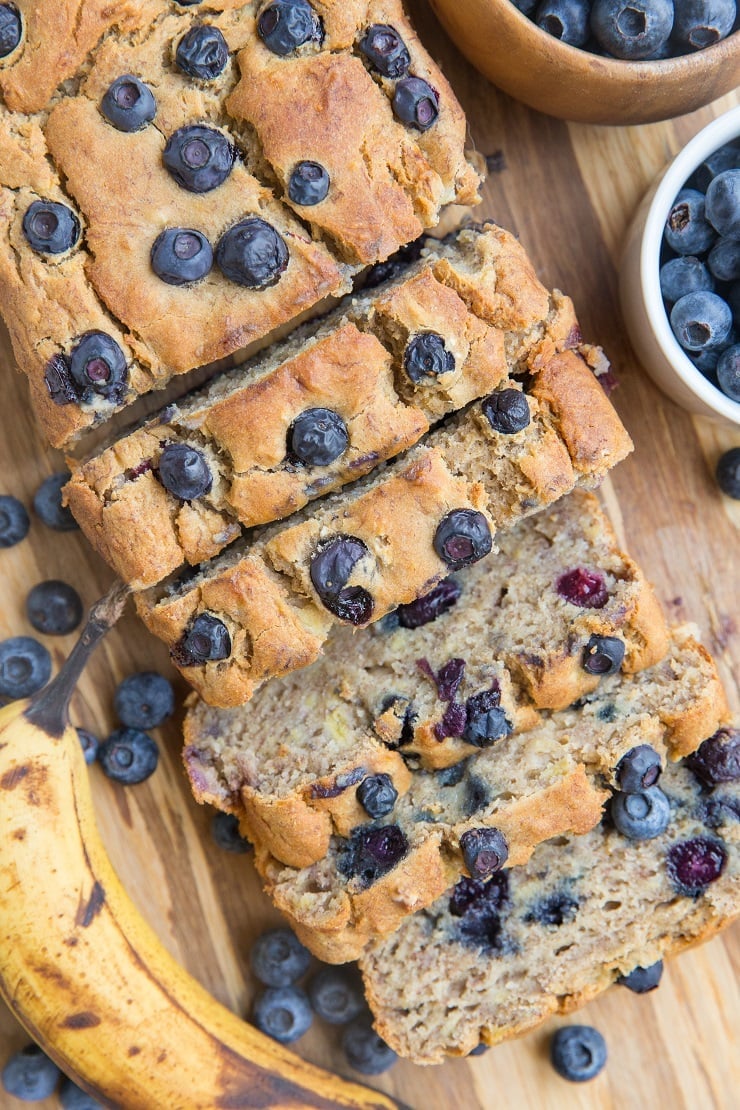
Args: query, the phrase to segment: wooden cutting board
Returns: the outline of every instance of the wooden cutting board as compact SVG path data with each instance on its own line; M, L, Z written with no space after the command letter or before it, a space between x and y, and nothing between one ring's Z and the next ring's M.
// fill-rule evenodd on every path
M468 114L472 142L493 167L478 215L493 218L520 236L546 285L562 288L574 297L585 336L604 345L621 383L613 399L635 441L636 451L603 487L604 498L617 528L654 583L672 619L695 621L719 663L736 713L739 709L740 634L739 505L719 496L711 474L721 451L740 444L740 433L688 415L660 394L636 363L624 334L616 298L616 269L627 223L644 191L669 158L714 115L740 101L740 93L675 122L628 129L606 129L568 124L541 116L510 100L477 75L444 36L422 0L408 4L425 44L442 64ZM670 965L659 990L641 998L617 988L582 1012L607 1038L611 1058L604 1074L581 1087L560 1080L547 1063L547 1043L554 1021L519 1042L498 1047L483 1057L426 1070L404 1062L374 1082L417 1110L559 1110L654 1107L728 1110L740 1106L740 925ZM179 718L158 733L162 748L161 766L149 782L127 790L110 784L96 767L91 772L101 828L114 863L126 887L169 949L215 996L241 1014L247 1014L255 986L249 973L248 952L255 935L277 920L254 875L248 857L227 855L210 841L210 813L193 802L179 762ZM58 577L74 584L90 604L113 577L77 534L52 534L35 519L28 540L12 550L0 551L0 638L29 632L23 601L32 584ZM60 467L62 459L44 446L33 425L24 380L17 374L4 330L0 338L3 403L0 413L0 490L30 501L42 478ZM103 735L113 727L112 696L116 683L130 671L152 668L172 675L165 650L129 614L102 647L83 680L73 706L74 722ZM300 1043L299 1051L313 1061L348 1075L333 1029L318 1024ZM28 1039L0 1004L0 1064ZM68 652L73 638L46 639L57 666ZM24 1104L0 1092L1 1110L19 1110Z

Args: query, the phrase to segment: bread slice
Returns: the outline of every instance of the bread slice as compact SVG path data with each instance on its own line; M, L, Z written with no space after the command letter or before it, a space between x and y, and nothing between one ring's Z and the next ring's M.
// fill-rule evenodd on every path
M659 784L670 800L671 814L668 830L653 840L629 840L606 819L585 836L561 836L538 847L526 865L496 874L486 885L464 879L430 906L406 919L395 935L371 942L360 960L367 994L378 1032L396 1052L421 1064L439 1063L447 1056L466 1056L481 1043L494 1044L529 1031L552 1014L570 1013L626 975L710 938L740 914L740 733L725 729L701 749L735 747L734 772L728 759L715 784L692 773L690 760L666 768Z

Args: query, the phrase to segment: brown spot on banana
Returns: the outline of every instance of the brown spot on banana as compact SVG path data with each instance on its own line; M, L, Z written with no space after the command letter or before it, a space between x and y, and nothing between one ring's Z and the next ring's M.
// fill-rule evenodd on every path
M95 1014L89 1011L83 1011L78 1013L69 1015L60 1024L63 1029L77 1029L82 1030L96 1027L100 1025L100 1018Z
M27 765L23 765L18 767L13 767L0 778L0 789L7 790L14 790L27 776L30 772L31 768Z

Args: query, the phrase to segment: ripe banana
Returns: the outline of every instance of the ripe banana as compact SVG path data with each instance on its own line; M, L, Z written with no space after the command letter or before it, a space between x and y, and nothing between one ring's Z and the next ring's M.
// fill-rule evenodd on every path
M11 704L0 711L0 993L32 1037L80 1084L110 1106L134 1110L210 1110L252 1107L390 1110L399 1104L383 1095L316 1069L263 1035L220 1005L171 958L128 898L112 868L97 831L86 767L76 733L67 723L68 699L92 648L117 618L126 597L120 588L93 609L84 633L55 681L32 700Z

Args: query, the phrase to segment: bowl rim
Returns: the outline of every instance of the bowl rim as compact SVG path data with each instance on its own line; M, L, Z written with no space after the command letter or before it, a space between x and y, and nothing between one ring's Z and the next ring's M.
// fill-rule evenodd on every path
M740 425L740 403L726 396L695 367L676 339L670 326L669 315L660 292L659 276L661 247L665 222L673 202L686 181L706 156L732 140L740 138L740 105L728 110L700 130L676 156L665 171L650 203L643 230L640 251L640 281L646 308L656 339L673 370L687 388L705 404L730 421Z

